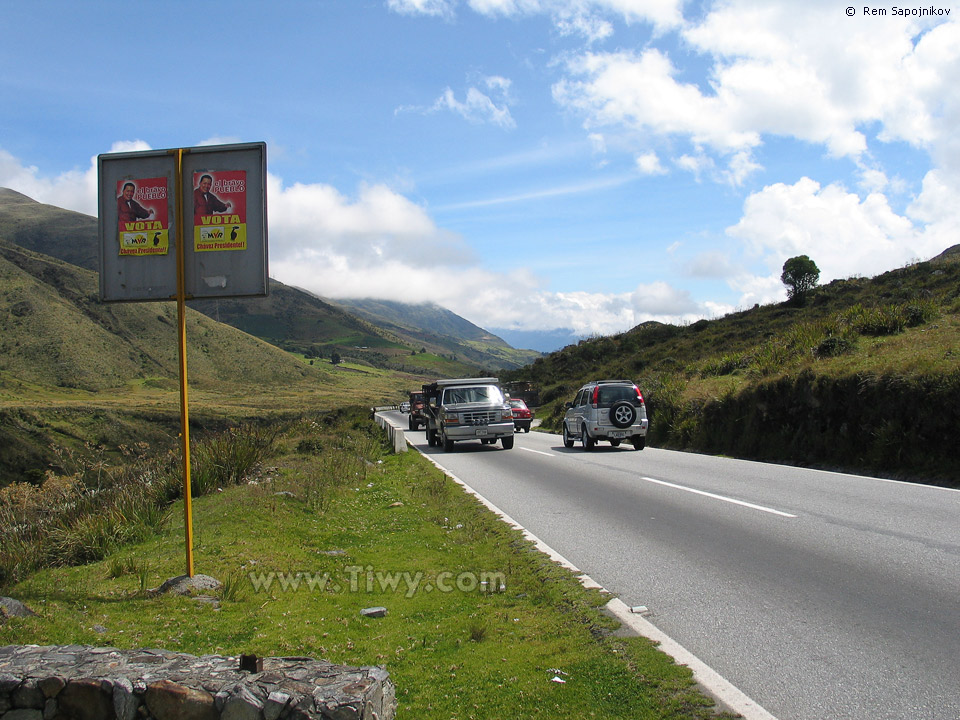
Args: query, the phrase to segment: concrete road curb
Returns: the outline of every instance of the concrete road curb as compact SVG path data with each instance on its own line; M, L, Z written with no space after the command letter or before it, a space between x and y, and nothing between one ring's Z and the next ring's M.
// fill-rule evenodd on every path
M707 695L713 698L721 709L739 714L746 720L778 720L774 716L701 660L640 615L633 612L621 600L614 598L604 608L631 631L656 643L660 649L680 664L690 668L697 683ZM422 455L510 525L520 530L541 551L576 574L585 587L606 590L570 562L455 475L431 457Z

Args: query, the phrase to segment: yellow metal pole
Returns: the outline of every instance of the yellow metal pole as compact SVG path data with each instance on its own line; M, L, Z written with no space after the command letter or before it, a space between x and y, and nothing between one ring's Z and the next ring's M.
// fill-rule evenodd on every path
M186 350L186 314L184 280L185 246L188 239L187 229L184 221L183 190L183 149L176 150L177 160L176 195L178 212L176 237L178 246L176 250L177 282L178 336L180 388L181 428L184 486L184 513L186 560L186 573L188 577L194 577L190 454Z

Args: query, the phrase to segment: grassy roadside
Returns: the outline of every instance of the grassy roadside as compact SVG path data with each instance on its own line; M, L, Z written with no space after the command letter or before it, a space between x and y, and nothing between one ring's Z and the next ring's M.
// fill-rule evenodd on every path
M253 477L194 500L196 571L223 581L216 603L148 594L143 591L183 572L182 508L175 504L162 531L134 545L122 546L97 563L41 570L2 590L40 613L34 618L9 618L0 628L0 643L84 643L122 647L157 647L199 654L309 655L344 664L385 664L398 688L398 717L477 718L703 718L714 717L712 706L693 686L688 669L676 666L645 639L618 637L615 623L598 610L608 598L583 588L571 574L551 562L418 454L389 455L380 430L363 415L339 413L291 423L277 439L275 454ZM385 618L362 618L361 609L387 607Z

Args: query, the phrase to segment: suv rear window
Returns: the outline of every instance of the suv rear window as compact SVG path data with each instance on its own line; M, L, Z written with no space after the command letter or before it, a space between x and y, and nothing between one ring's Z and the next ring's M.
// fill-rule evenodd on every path
M637 393L633 386L600 386L598 396L598 406L606 408L610 407L618 401L625 400L637 405Z

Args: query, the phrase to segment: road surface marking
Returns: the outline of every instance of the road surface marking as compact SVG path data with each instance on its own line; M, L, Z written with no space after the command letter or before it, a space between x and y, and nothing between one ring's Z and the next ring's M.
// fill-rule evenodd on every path
M642 477L642 479L650 482L700 495L769 513L789 518L796 518L798 516L763 506L696 489L652 478L648 477Z
M555 457L555 455L550 453L539 451L524 447L520 447L519 449L529 452L538 454L543 455L549 457Z

